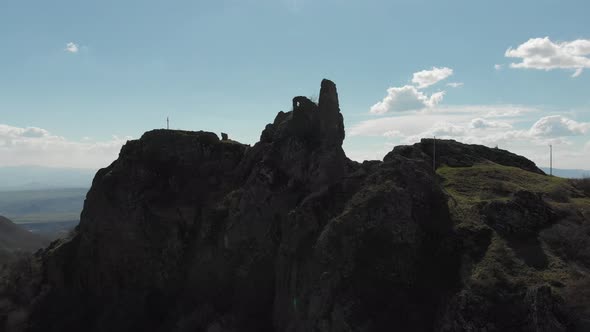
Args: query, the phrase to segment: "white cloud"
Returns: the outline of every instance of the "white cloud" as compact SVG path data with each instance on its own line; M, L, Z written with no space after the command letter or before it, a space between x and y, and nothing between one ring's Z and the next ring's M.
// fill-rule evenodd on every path
M44 129L35 127L29 127L23 128L0 124L0 161L0 166L41 165L41 166L58 167L90 168L95 169L107 166L116 158L121 147L130 137L115 137L106 141L94 141L87 139L80 141L74 141L55 135Z
M453 70L446 67L440 68L434 67L430 70L424 70L414 73L411 81L416 85L407 85L400 87L391 87L387 89L387 96L381 101L373 105L370 109L370 113L375 114L383 114L391 112L395 112L416 111L434 107L442 102L446 93L445 91L441 91L433 93L429 96L421 90L449 77L453 74ZM464 84L455 82L447 84L456 88Z
M433 93L426 104L426 106L431 108L441 103L446 93L445 91L441 91L439 92Z
M43 129L36 127L29 127L23 128L7 126L7 125L0 124L0 137L9 137L7 136L15 137L19 137L19 136L31 138L48 136L49 132Z
M472 118L477 116L487 118L510 118L526 116L532 113L537 113L541 111L537 108L529 107L520 105L504 104L492 104L490 105L438 105L434 111L441 114L451 114L449 115L468 113Z
M384 136L385 133L393 130L401 133L405 136L418 133L429 129L437 123L448 123L461 124L470 128L471 121L477 118L483 118L489 124L494 123L486 129L505 130L515 122L530 118L534 114L538 114L542 111L535 108L518 105L450 105L448 106L437 106L431 109L427 109L417 112L408 112L392 113L396 116L381 117L376 119L371 119L359 122L347 129L347 136ZM538 120L538 117L530 121ZM503 124L500 124L499 118Z
M495 64L494 67L494 69L499 71L499 70L503 69L503 65L501 64Z
M580 68L576 69L574 73L573 72L572 77L579 77L583 72L583 68Z
M68 42L70 43L67 43L65 50L66 51L70 53L78 53L79 49L79 45L73 42Z
M468 133L468 129L464 126L455 124L448 122L436 122L432 127L427 130L416 135L412 135L408 136L401 141L408 144L420 141L420 139L426 137L449 138L456 138L466 136Z
M536 140L560 138L583 135L590 132L590 123L575 121L559 115L545 116L535 121L531 121L532 125L524 129L513 130L514 124L526 121L523 117L506 118L502 121L491 120L483 116L489 113L488 106L471 107L472 112L467 112L461 107L454 108L452 107L438 108L430 112L420 112L363 121L351 127L349 136L371 136L404 137L418 135L426 135L421 137L442 136L454 137L463 136L470 136L472 141L489 142L496 140L523 139ZM511 106L504 106L496 113L510 113ZM515 107L514 114L518 113L519 108ZM537 113L543 112L538 109Z
M558 137L582 135L586 133L590 130L590 123L581 123L564 117L559 115L555 115L551 116L547 116L540 119L530 128L530 135L538 137Z
M497 107L491 106L492 109L485 113L483 116L487 118L498 118L517 117L525 115L525 114L534 112L539 110L531 108L515 106L501 107Z
M547 37L542 38L533 38L515 48L510 48L505 52L505 56L511 58L520 58L521 62L509 64L511 68L520 68L544 70L563 69L574 70L573 77L580 76L584 68L590 68L590 40L586 39L578 39L573 41L559 42L553 42Z
M453 70L449 68L445 67L442 68L434 67L430 70L424 70L417 72L413 74L412 82L420 89L425 88L434 84L447 78L453 74Z
M402 137L403 135L400 131L396 130L389 130L391 131L387 131L382 135L385 137L393 138L398 137Z
M475 129L497 128L512 128L511 124L505 122L493 121L481 118L476 118L472 120L470 124L470 128Z
M445 93L444 91L435 93L430 96L428 96L413 86L408 85L401 87L392 87L387 90L387 96L381 101L372 106L369 113L378 114L384 114L390 112L401 112L415 110L419 110L435 106L442 101Z
M447 86L454 87L452 88L457 88L462 86L465 84L461 82L450 82L452 83L447 83Z

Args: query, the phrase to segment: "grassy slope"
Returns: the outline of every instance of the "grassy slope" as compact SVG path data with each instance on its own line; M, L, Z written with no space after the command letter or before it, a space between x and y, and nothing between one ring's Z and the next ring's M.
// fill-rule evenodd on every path
M532 173L518 168L491 163L459 168L442 167L437 170L438 175L442 178L444 187L451 198L449 205L458 230L476 232L489 228L480 219L478 205L495 200L508 200L516 191L525 190L542 194L545 200L555 211L566 211L570 214L574 211L581 213L587 224L590 219L590 198L577 188L571 180ZM529 266L516 256L507 239L492 231L492 240L482 259L475 261L465 280L475 286L493 287L499 283L517 285L527 285L542 284L559 285L557 292L562 294L571 289L562 285L574 285L587 275L587 271L578 264L551 250L549 246L540 235L538 239L542 249L548 260L547 268L537 269Z
M483 201L494 200L503 200L509 198L509 195L520 190L524 190L551 195L558 194L561 190L579 196L583 194L573 187L569 180L563 178L547 176L525 171L519 168L504 166L490 163L488 164L481 164L470 167L459 168L443 167L438 169L437 173L444 178L444 185L446 189L454 198L463 202L471 204Z

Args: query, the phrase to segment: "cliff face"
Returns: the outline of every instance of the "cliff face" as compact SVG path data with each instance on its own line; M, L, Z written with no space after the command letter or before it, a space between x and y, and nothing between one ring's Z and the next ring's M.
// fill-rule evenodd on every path
M470 301L498 304L491 294L471 290L470 276L475 273L472 269L490 249L492 234L503 234L498 228L520 201L501 209L481 203L477 210L491 218L475 227L466 227L449 198L456 199L441 184L441 175L432 171L432 163L420 145L389 153L384 160L359 163L348 160L341 147L345 133L335 83L323 80L318 105L303 97L295 97L293 111L279 114L263 131L259 142L251 147L229 140L219 140L214 133L155 130L125 144L116 162L96 174L84 207L79 228L67 239L58 241L4 278L0 291L0 321L11 331L378 331L397 329L405 331L460 330L500 329L502 324L490 325L484 318L496 309L482 307L480 312L470 313ZM551 288L531 288L522 284L518 291L524 310L545 317L557 304ZM513 159L532 172L540 173L530 161L477 147L478 160L514 167ZM535 224L532 237L555 222L551 211L549 220L539 223L522 221L522 227ZM541 323L525 317L514 324L533 330ZM454 142L441 142L450 149L477 149ZM15 280L31 291L21 293L15 290ZM556 324L567 324L558 316ZM532 204L545 204L532 198ZM491 215L499 209L505 214Z

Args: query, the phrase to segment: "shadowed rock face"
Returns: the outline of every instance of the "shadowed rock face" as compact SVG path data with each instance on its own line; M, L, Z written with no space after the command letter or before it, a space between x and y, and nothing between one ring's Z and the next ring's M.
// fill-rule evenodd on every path
M555 214L549 206L545 203L540 195L525 191L518 191L513 199L506 202L497 201L489 203L482 207L481 213L484 218L484 222L500 233L517 237L525 237L537 234L540 230L549 226L553 220L557 219Z
M428 160L432 166L432 157L435 150L436 152L436 167L443 165L447 165L453 167L468 167L478 163L487 162L491 162L506 166L517 167L532 172L540 174L546 174L534 164L535 163L526 158L501 149L495 148L494 149L479 145L473 145L460 143L453 140L429 139L422 139L420 143L417 143L411 146L396 146L392 152L385 156L386 160L391 154L397 154L412 158L416 158Z
M323 80L318 105L300 98L292 112L280 112L262 133L260 141L251 147L219 138L214 133L154 130L125 145L115 163L97 173L84 207L79 228L67 239L56 242L32 260L36 264L18 279L34 290L26 294L0 290L4 305L0 305L0 321L14 331L379 331L387 330L414 331L441 330L446 319L453 324L465 319L465 305L457 296L449 306L449 298L461 289L460 270L461 248L450 217L445 194L441 191L430 162L419 145L390 153L383 161L352 162L343 153L344 128L335 83ZM525 318L537 321L550 309L551 295L542 289L528 297L534 310Z

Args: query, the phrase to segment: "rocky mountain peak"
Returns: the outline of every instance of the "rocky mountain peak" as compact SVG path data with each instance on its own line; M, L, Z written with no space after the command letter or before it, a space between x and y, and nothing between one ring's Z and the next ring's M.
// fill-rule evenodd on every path
M289 112L279 112L272 123L267 125L261 135L260 142L255 145L246 160L244 169L251 169L250 162L262 160L276 169L272 174L277 174L277 170L291 178L291 183L299 183L308 188L320 188L335 182L342 178L346 172L347 159L341 145L344 138L344 127L343 118L338 105L338 96L335 83L324 79L321 87L319 105L304 96L293 97L293 109Z
M284 141L293 138L297 138L298 140L317 147L322 146L341 147L344 137L344 126L342 114L340 112L337 89L335 84L331 80L323 79L321 86L320 95L318 105L305 96L294 97L292 103L293 107L290 112L279 112L272 124L267 125L261 136L261 141L265 142L276 141Z

